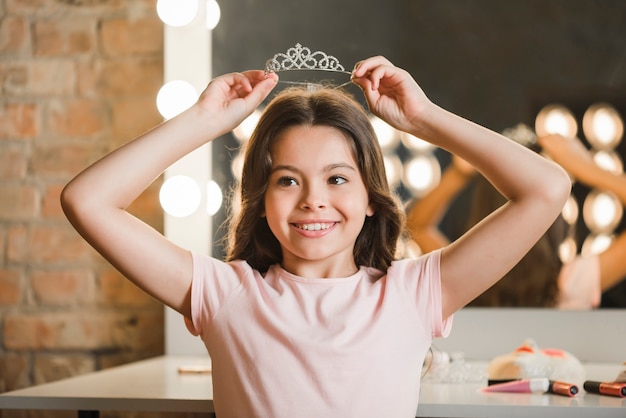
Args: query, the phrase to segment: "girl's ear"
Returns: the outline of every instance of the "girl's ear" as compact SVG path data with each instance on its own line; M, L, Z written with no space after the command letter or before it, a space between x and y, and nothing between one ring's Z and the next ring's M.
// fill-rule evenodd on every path
M369 204L366 211L366 215L369 217L373 216L375 212L375 211L374 207L370 204Z

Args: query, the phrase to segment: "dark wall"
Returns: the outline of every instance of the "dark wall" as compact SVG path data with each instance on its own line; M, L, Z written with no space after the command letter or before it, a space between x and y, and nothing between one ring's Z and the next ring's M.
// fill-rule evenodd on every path
M292 0L229 0L221 2L222 20L213 33L214 74L263 67L267 59L299 43L314 50L321 50L336 56L348 70L360 59L379 54L411 72L434 102L452 111L493 129L500 130L520 122L531 123L537 106L557 98L585 104L600 99L609 98L623 101L626 96L626 2L621 0L386 0L382 1Z

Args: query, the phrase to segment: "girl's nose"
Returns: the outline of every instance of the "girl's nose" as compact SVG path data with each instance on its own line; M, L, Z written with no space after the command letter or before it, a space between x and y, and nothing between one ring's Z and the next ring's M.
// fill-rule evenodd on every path
M303 188L303 191L301 203L301 208L309 210L316 210L325 208L327 205L326 195L324 191L323 187L314 185L307 185L307 187Z

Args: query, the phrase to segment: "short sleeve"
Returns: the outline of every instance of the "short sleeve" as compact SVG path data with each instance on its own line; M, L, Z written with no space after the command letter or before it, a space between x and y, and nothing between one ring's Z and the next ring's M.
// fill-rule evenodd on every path
M391 279L403 281L407 291L415 297L419 312L430 328L432 337L448 337L452 326L453 316L446 318L442 318L442 308L441 277L440 270L441 248L414 259L407 259L394 262L388 273Z
M223 305L229 294L241 284L241 278L246 267L250 269L246 262L226 263L211 257L202 254L192 253L193 269L191 291L191 319L185 317L185 324L189 332L195 336L202 334Z

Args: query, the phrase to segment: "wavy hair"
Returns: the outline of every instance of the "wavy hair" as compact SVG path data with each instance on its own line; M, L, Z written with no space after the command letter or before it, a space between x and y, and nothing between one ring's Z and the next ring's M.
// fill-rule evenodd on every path
M366 218L364 225L356 241L353 253L357 265L373 267L385 272L393 260L398 239L403 228L404 216L397 199L389 187L386 176L382 153L375 133L365 110L350 94L342 90L323 87L313 90L302 87L291 87L280 92L266 107L245 149L241 180L237 186L240 204L238 213L230 219L228 241L227 260L245 260L255 269L265 272L271 265L282 261L282 252L280 244L262 215L264 211L264 198L272 166L271 147L275 138L288 128L294 126L329 126L339 130L348 138L371 204L375 211L373 216Z
M520 261L501 279L491 287L472 301L468 306L486 307L490 306L509 307L554 307L558 302L559 293L558 284L558 277L563 264L559 255L559 245L568 237L574 236L571 228L560 215L546 232ZM477 176L473 199L473 203L469 219L469 226L472 226L506 202L505 198L482 176Z

